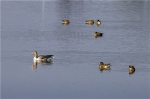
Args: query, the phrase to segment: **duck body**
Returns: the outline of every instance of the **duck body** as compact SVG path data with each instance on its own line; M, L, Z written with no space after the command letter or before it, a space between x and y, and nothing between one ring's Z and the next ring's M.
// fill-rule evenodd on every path
M94 24L94 20L86 20L86 24L90 24L93 25Z
M34 56L34 60L40 61L49 60L53 58L53 55L40 55L38 56Z
M71 22L68 20L62 20L62 24L69 24Z
M103 35L103 33L95 32L94 35L96 37L104 36Z
M97 20L96 23L98 26L102 23L101 22L100 20Z
M54 55L39 55L39 57L37 51L33 51L32 53L34 56L33 60L36 61L46 62L51 60L52 59Z
M129 71L135 71L135 70L134 66L130 65L129 67Z
M100 62L99 68L102 69L110 69L110 64L105 64L102 62Z
M106 65L100 65L99 67L102 69L110 69L110 66Z

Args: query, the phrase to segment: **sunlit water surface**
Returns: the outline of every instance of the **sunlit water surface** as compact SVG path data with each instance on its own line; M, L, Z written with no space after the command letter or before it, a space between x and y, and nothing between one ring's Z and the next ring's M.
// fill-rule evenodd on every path
M79 99L122 99L150 99L150 30L149 28L150 24L150 2L139 2L99 1L74 1L58 0L56 1L25 1L21 2L17 1L2 1L1 4L1 75L1 91L2 99L72 99L70 98ZM30 53L35 50L40 54L53 54L54 56L52 63L33 63L33 55ZM100 71L99 64L101 61L105 63L111 63L111 69ZM102 25L98 26L96 24L90 25L85 24L85 20L89 20L87 19L100 20ZM136 70L133 74L129 75L128 69L130 64L135 66ZM93 33L97 31L103 33L103 36L95 39ZM61 22L64 19L70 19L70 25L62 25Z

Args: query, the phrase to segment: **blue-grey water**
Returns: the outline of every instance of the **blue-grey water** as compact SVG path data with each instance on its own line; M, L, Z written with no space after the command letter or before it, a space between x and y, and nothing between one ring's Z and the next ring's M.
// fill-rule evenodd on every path
M143 1L139 2L133 1L82 1L66 0L48 1L2 1L1 4L1 98L4 99L150 99L150 1ZM31 53L35 50L40 54L51 54L55 56L51 63L33 63L33 56ZM99 66L99 62L111 63L111 69L100 71ZM101 26L93 25L89 25L85 24L85 20L91 20L89 19L97 20L101 20ZM134 73L129 75L129 65L133 65L136 69ZM103 32L103 36L98 38L94 38L94 32ZM60 22L64 19L70 20L70 25L64 25Z

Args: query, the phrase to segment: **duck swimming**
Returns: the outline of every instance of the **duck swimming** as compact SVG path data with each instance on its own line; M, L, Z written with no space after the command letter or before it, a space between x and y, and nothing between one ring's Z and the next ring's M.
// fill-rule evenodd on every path
M62 20L62 24L69 24L71 22L68 20Z
M133 74L135 71L135 70L134 66L130 65L129 66L129 74Z
M100 20L97 20L96 23L98 26L102 23L101 22Z
M105 69L110 69L110 64L105 64L102 62L100 62L99 68L104 70Z
M103 33L95 32L94 35L94 37L98 37L103 36Z
M35 61L46 62L50 61L53 57L55 55L39 55L39 57L37 51L33 51L32 53L34 56L33 60Z
M94 24L94 20L86 20L86 24L90 24L93 25Z

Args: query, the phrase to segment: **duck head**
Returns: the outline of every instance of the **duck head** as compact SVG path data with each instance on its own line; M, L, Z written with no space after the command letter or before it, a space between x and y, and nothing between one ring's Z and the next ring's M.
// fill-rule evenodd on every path
M34 51L30 54L36 55L37 53L37 51Z
M104 63L102 62L100 62L100 65L104 65Z
M36 57L38 57L38 55L37 51L34 51L30 54L32 54Z

